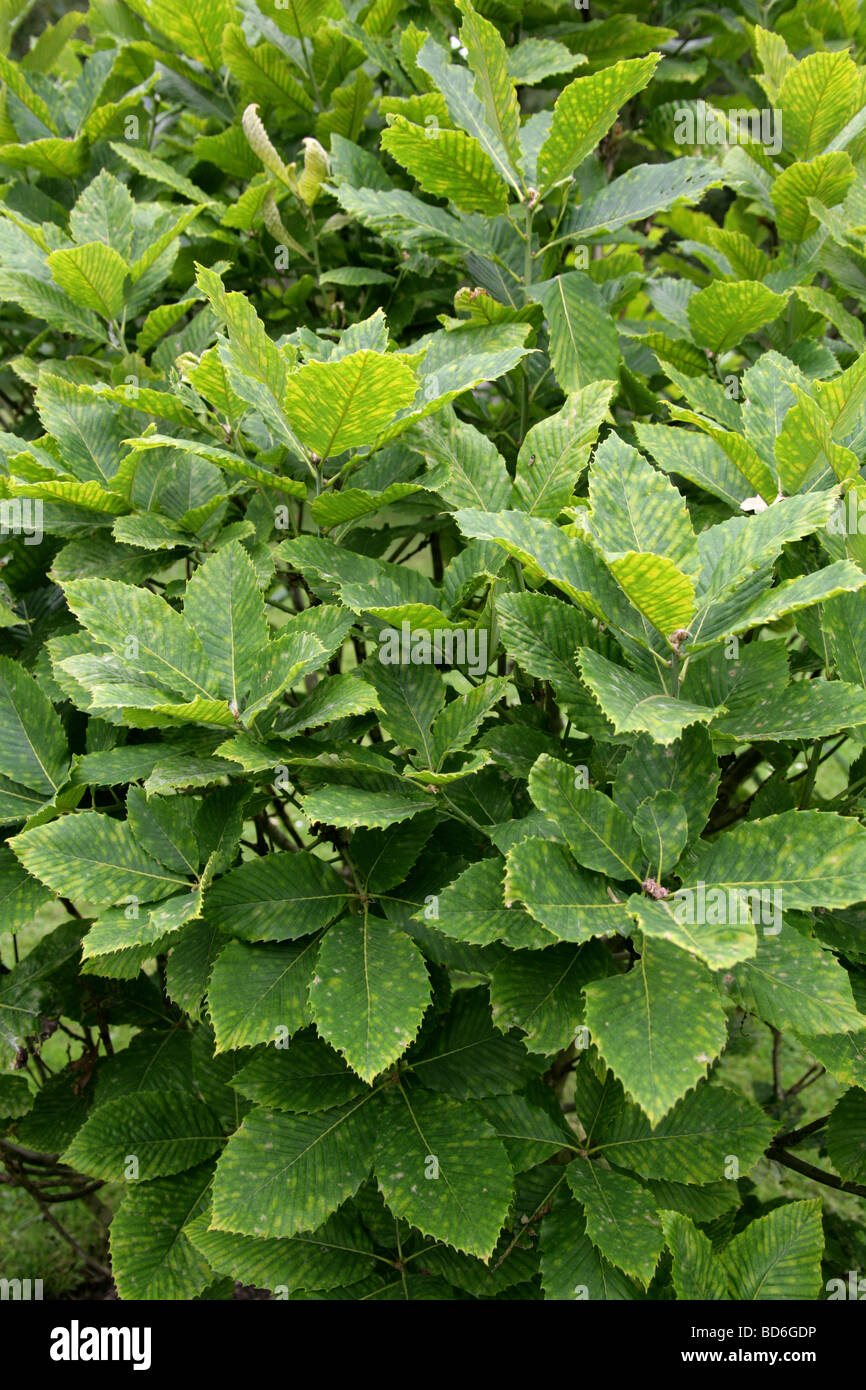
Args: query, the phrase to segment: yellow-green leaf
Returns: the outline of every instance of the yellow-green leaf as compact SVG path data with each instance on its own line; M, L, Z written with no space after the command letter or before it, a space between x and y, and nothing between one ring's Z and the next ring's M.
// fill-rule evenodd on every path
M95 311L105 318L111 320L117 318L123 307L125 285L131 269L117 251L101 242L91 242L84 245L57 250L48 257L48 265L55 281L78 305Z

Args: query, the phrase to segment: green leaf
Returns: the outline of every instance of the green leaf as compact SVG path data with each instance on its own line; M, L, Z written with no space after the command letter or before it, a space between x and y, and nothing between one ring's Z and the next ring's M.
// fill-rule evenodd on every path
M350 523L384 509L419 490L419 485L415 483L396 483L376 494L361 489L345 488L340 492L320 495L311 503L311 513L318 524L328 528Z
M504 460L493 444L483 433L457 417L453 410L447 408L416 427L409 436L428 461L428 472L424 480L425 486L438 493L452 507L476 506L494 511L506 505L511 489L511 482Z
M210 667L217 677L210 687L238 707L249 691L257 673L256 660L261 649L267 646L269 637L263 601L258 588L255 571L249 556L239 542L233 541L224 546L197 569L186 590L184 602L184 619L191 625L200 641Z
M818 221L809 212L808 199L814 198L828 207L835 206L843 200L855 176L855 169L849 155L843 151L818 155L808 163L793 163L783 170L774 183L771 192L772 201L777 214L777 228L779 236L799 244L818 229Z
M38 121L48 130L56 135L58 127L47 101L38 93L32 78L29 79L23 66L7 58L4 53L0 61L0 71L4 84ZM8 24L18 17L11 12L6 22Z
M380 708L377 695L352 674L321 678L311 692L290 712L280 720L280 733L285 737L310 729L314 729L347 717Z
M382 659L365 667L364 676L375 688L382 710L379 720L382 729L404 747L418 750L428 767L436 767L432 726L444 709L446 692L440 675L433 666L398 662L385 663Z
M487 989L482 986L457 991L447 1015L437 1028L426 1033L409 1055L412 1068L425 1087L464 1099L479 1100L520 1091L534 1079L538 1067L514 1035L505 1036L493 1025Z
M821 1258L824 1247L820 1199L793 1202L777 1207L767 1215L753 1221L726 1246L721 1254L727 1272L732 1296L738 1300L781 1301L817 1299L822 1285Z
M21 1118L31 1109L34 1099L25 1076L4 1074L0 1079L0 1115L4 1116L4 1121L13 1118Z
M536 85L546 77L570 71L586 61L585 55L572 53L565 45L550 39L526 38L506 50L507 66L511 81L517 85Z
M491 678L452 700L439 712L432 726L430 739L433 761L432 766L439 770L449 755L463 750L495 707L505 697L506 681L502 678Z
M201 861L195 831L196 804L190 800L169 802L156 798L150 802L140 789L132 787L127 796L127 817L134 836L144 850L162 864L180 874L196 876Z
M204 1214L188 1224L188 1237L213 1269L253 1288L279 1290L278 1296L297 1289L332 1290L359 1282L376 1270L370 1239L360 1222L338 1212L316 1231L283 1239L264 1239L230 1233L209 1227L209 1216Z
M835 597L844 592L853 592L863 587L864 575L856 566L846 561L840 561L808 574L780 582L769 592L762 592L761 586L749 586L755 597L737 595L736 600L724 599L712 605L701 616L700 640L694 637L690 645L693 650L710 645L721 636L741 632L775 621L788 614Z
M188 1231L194 1220L204 1208L212 1177L212 1165L206 1164L173 1177L131 1185L111 1224L112 1272L121 1298L125 1300L178 1300L195 1298L214 1280L214 1272L207 1260L192 1244Z
M688 820L685 808L677 796L669 790L661 788L638 805L633 824L658 881L675 866L687 842L689 833Z
M349 216L402 248L440 249L444 247L468 251L485 250L488 245L487 231L482 219L455 215L444 209L425 202L402 189L353 188L344 183L338 187L339 201Z
M734 517L702 533L699 544L703 570L699 585L699 596L702 612L694 627L698 636L713 604L721 603L723 597L731 595L735 602L741 597L732 592L778 555L783 544L807 535L827 522L833 506L833 493L822 492L778 500L752 518Z
M570 216L567 224L569 236L581 241L605 230L613 231L628 224L644 220L685 200L691 203L699 202L706 189L720 182L720 167L712 160L699 157L681 156L675 160L656 164L640 164L613 179L598 192L583 199Z
M476 11L470 0L460 0L458 5L462 18L460 37L462 46L466 49L469 66L475 76L474 89L483 106L488 125L495 132L506 151L515 170L520 167L521 153L519 136L520 110L514 86L514 79L509 69L509 53L497 28L491 22Z
M368 894L378 895L403 882L430 836L435 820L433 816L418 816L410 824L397 829L391 827L383 831L356 831L352 841L352 855L356 869L365 883Z
M223 1136L210 1109L200 1101L179 1091L165 1089L121 1097L98 1106L85 1123L63 1156L65 1161L80 1171L109 1180L120 1181L129 1176L129 1159L137 1159L136 1177L142 1181L182 1172L204 1161L223 1145Z
M584 1210L587 1235L604 1257L645 1286L649 1284L665 1242L655 1212L655 1198L634 1178L579 1158L567 1166L567 1179L572 1191Z
M620 932L626 935L634 926L634 916L627 907L621 895L609 890L604 878L581 867L566 845L528 837L509 850L507 861L506 891L510 900L521 900L530 914L556 939L580 943L595 937ZM588 833L584 842L598 847L597 837ZM623 871L619 865L616 877L623 877ZM519 944L512 934L509 944Z
M737 509L754 490L736 465L713 438L695 430L686 430L667 425L636 422L635 430L639 443L650 453L661 468L691 481L713 496L720 498L731 507Z
M784 147L800 160L809 160L821 152L855 114L862 102L858 71L846 49L837 52L823 51L809 54L787 71L779 87L777 102L784 129Z
M856 1009L847 973L831 954L786 923L777 935L759 934L757 955L754 960L744 961L733 967L734 988L746 1007L772 1026L779 1028L793 1028L803 1033L830 1034L862 1029L863 1019Z
M815 680L791 685L771 700L763 698L753 710L732 712L714 720L710 728L714 736L724 736L742 742L754 740L782 740L806 739L835 733L838 729L866 722L866 691L859 685Z
M503 595L496 599L496 610L502 641L510 655L532 676L553 683L559 703L578 728L601 736L610 731L594 700L577 675L575 655L577 648L592 639L593 633L590 624L575 607L545 595L523 592Z
M365 1094L366 1088L330 1046L308 1028L297 1034L284 1046L273 1046L258 1055L234 1074L231 1085L244 1096L269 1108L300 1113L330 1109Z
M493 91L485 77L492 78L497 87L497 101L499 97L500 74L491 69L486 75L478 72L474 84L472 74L468 69L446 61L446 52L429 36L417 54L417 66L431 78L445 99L449 114L455 124L475 139L489 158L500 176L514 187L519 187L508 151L498 130L489 122L486 106L493 99ZM506 138L510 138L508 127L510 113L504 109L496 114L496 121ZM480 56L478 26L474 32L470 31L475 52ZM477 93L479 86L483 95L483 101ZM504 118L505 127L500 124Z
M61 455L73 475L83 482L94 481L104 485L116 475L123 450L122 445L127 429L124 414L113 409L90 390L47 372L41 372L36 395L36 403L43 426L56 439Z
M581 777L567 764L543 754L534 765L529 780L529 791L535 805L557 826L578 862L586 867L619 879L641 880L642 845L631 826L612 800L595 790L582 785Z
M73 332L93 343L106 340L106 330L98 317L90 311L79 307L62 291L51 282L26 274L0 269L0 293L11 303L17 304L28 313L50 325L65 332Z
M5 656L0 658L0 772L13 780L48 797L56 793L67 778L69 759L64 731L56 711L35 680L22 666Z
M56 973L74 966L80 956L80 932L72 922L66 922L40 938L38 943L13 970L7 972L0 979L0 1041L15 1054L24 1045L27 1034L41 1030L40 1012L58 1001L51 982Z
M200 889L176 895L157 905L130 904L126 907L103 912L87 933L83 945L82 960L90 961L101 956L133 947L147 945L153 948L153 952L164 949L166 940L190 920L200 916L202 909L202 894Z
M726 1276L709 1239L689 1218L676 1212L664 1211L660 1215L665 1241L672 1255L672 1277L678 1300L724 1300L728 1297Z
M542 194L571 174L607 132L625 103L648 84L659 61L659 55L653 53L647 57L616 63L593 75L574 78L556 100L550 131L539 152L538 168Z
M50 898L50 893L45 887L24 871L11 849L4 847L0 851L0 911L5 930L12 932L31 921L38 911Z
M362 827L383 829L406 820L432 808L436 805L434 798L417 789L409 782L395 782L394 786L387 789L377 790L348 786L325 787L302 798L301 807L305 816L313 823L350 828Z
M415 125L400 115L388 117L390 124L381 136L381 146L408 170L424 191L438 197L448 197L460 210L496 216L506 211L507 189L492 161L475 138L462 131L435 126L425 127Z
M490 514L471 509L460 509L454 517L465 535L496 542L522 562L539 570L576 603L600 620L622 626L627 632L633 624L633 612L614 582L600 556L577 536L568 535L566 531L541 518L513 511Z
M707 1075L707 1070L726 1042L725 1015L708 968L664 940L644 939L640 957L629 973L621 977L591 982L586 989L586 1021L593 1039L607 1064L654 1125L664 1118L675 1102Z
M586 1221L580 1206L576 1201L570 1201L546 1215L542 1225L540 1240L542 1284L547 1298L557 1300L632 1301L641 1297L640 1290L624 1273L606 1260L586 1234Z
M636 451L612 434L596 451L590 472L589 500L591 509L590 532L609 561L635 553L667 557L680 570L696 579L700 566L698 544L684 499L666 477L655 469Z
M862 1184L866 1177L866 1091L853 1087L837 1101L830 1114L826 1135L827 1151L834 1166L844 1180Z
M711 844L701 844L692 877L702 879L707 885L744 886L761 891L777 891L784 896L784 910L805 909L814 906L841 907L866 897L866 832L855 820L817 811L792 811L735 827Z
M208 1001L218 1052L253 1046L295 1033L309 1021L307 991L314 964L314 943L249 945L242 942L230 942L217 956L209 982Z
M851 451L834 442L831 422L812 397L792 383L791 389L797 402L785 417L776 442L776 454L781 485L791 493L832 480L834 476L843 479L857 476L856 458Z
M688 305L688 320L696 342L714 353L721 353L737 346L748 335L777 317L785 306L786 298L756 281L715 282L692 296Z
M170 40L170 47L201 63L212 72L219 72L221 56L220 41L225 25L232 21L233 8L229 0L194 0L187 10L178 11L171 0L138 0L131 8L139 12L143 9L148 20Z
M774 1130L773 1121L752 1102L739 1093L715 1084L702 1083L682 1100L655 1126L634 1106L624 1108L604 1133L599 1145L610 1162L633 1170L645 1178L692 1184L709 1183L725 1178L729 1156L736 1153L741 1171L746 1172L758 1162L771 1141Z
M755 917L760 922L763 911L760 895L752 904L745 891L715 893L704 888L685 887L672 895L658 900L646 895L633 895L628 901L628 908L644 935L672 943L702 960L713 969L724 969L756 954Z
M566 394L576 392L599 380L617 379L620 353L616 331L597 286L583 271L568 271L553 279L531 285L532 300L542 304L549 326L551 363L558 384Z
M391 1211L426 1234L483 1260L492 1255L511 1203L513 1178L506 1151L491 1127L473 1107L414 1089L393 1100L383 1112L378 1128L374 1168L379 1187Z
M435 917L438 930L455 939L483 946L501 940L512 946L547 944L547 934L538 931L524 913L505 902L503 888L503 861L496 856L470 865L435 898ZM414 915L417 921L427 920L427 908Z
M170 605L151 591L111 580L81 578L66 585L68 605L95 640L112 651L130 673L144 677L143 685L158 683L190 700L200 697L209 698L213 693L207 656L197 634Z
M320 1035L343 1055L351 1066L367 1083L394 1062L413 1041L430 1000L430 984L423 956L411 938L388 922L365 913L362 918L354 916L331 928L322 940L310 989L310 1007Z
M30 140L23 144L11 143L0 145L0 163L16 168L33 169L39 174L56 179L76 179L86 170L88 156L88 142L85 137L74 139L47 138Z
M664 636L670 637L677 632L687 630L695 608L695 593L692 581L667 557L631 552L609 562L609 568L620 587L634 607Z
M349 895L345 883L333 869L313 854L301 851L293 853L271 853L267 857L251 859L218 878L207 896L207 916L211 922L244 941L272 941L293 940L319 930L330 922L344 909Z
M284 398L284 409L300 440L322 458L327 458L354 447L372 443L401 407L409 406L417 390L416 378L410 367L397 356L363 349L333 362L307 362L288 378Z
M48 265L56 283L77 304L94 311L110 321L117 318L124 304L126 283L131 271L123 257L112 247L101 242L91 242L83 245L55 251L48 258Z
M245 42L243 31L240 26L230 22L222 32L222 60L232 75L255 101L284 109L293 116L311 114L313 110L312 100L301 83L293 77L285 57L276 46L263 41L250 48Z
M130 899L151 902L191 886L187 879L164 868L141 848L128 821L120 821L94 811L81 811L22 832L9 843L27 870L58 894L92 903L111 905Z
M131 253L134 230L134 203L128 189L114 175L103 169L82 191L69 215L69 230L80 247L97 241L114 249L124 260L128 260Z
M612 382L596 381L571 394L561 410L536 424L527 433L519 451L514 482L514 506L532 514L555 520L570 500L609 407L614 388ZM479 498L479 505L495 510L497 503Z
M217 1166L213 1195L213 1226L219 1230L250 1236L289 1239L301 1231L313 1231L364 1183L370 1171L376 1136L376 1109L366 1098L315 1114L287 1114L254 1108L229 1140Z
M584 986L595 974L599 961L594 951L586 952L571 945L550 946L541 952L527 950L510 952L494 967L491 978L491 1003L494 1022L504 1030L516 1027L524 1031L526 1046L533 1052L550 1055L564 1048L573 1041L583 1013L581 993Z
M540 1082L523 1094L490 1097L479 1103L479 1109L503 1143L515 1173L520 1173L542 1164L565 1148L574 1147L574 1136L563 1116L560 1108Z
M679 739L686 728L697 723L708 723L719 710L663 695L647 681L611 661L589 648L578 648L579 669L582 678L596 698L601 709L614 725L617 733L647 732L656 743L670 745Z

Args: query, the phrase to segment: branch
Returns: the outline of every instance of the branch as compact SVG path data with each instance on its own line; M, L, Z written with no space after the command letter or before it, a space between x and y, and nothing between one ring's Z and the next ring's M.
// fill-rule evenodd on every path
M829 1119L829 1113L798 1129L776 1136L773 1141L773 1145L782 1148L791 1148L826 1125Z
M33 1199L40 1211L44 1219L71 1247L87 1266L109 1280L112 1272L87 1252L52 1214L39 1192L38 1186L19 1172L15 1176L19 1185L23 1187Z
M38 1153L15 1144L7 1139L0 1138L0 1148L6 1151L16 1159L42 1167L55 1168L59 1156Z
M771 1027L773 1041L772 1048L772 1061L773 1087L776 1100L785 1100L785 1092L781 1075L781 1062L782 1034L777 1028Z
M844 1181L835 1175L814 1166L788 1153L774 1143L766 1152L767 1157L786 1167L830 1188L866 1198L866 1187L849 1181Z

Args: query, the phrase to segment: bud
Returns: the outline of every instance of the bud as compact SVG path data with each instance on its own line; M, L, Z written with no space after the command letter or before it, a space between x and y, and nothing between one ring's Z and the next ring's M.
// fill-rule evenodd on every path
M304 150L304 168L299 180L297 190L300 197L305 204L312 206L319 194L322 184L329 174L329 166L327 153L322 146L315 138L308 137L303 140Z
M269 190L262 205L262 215L264 224L267 230L277 243L287 245L291 238L282 221L273 193Z
M242 126L249 145L266 169L287 186L296 191L296 186L287 169L271 142L258 114L258 106L254 103L247 106L242 117Z

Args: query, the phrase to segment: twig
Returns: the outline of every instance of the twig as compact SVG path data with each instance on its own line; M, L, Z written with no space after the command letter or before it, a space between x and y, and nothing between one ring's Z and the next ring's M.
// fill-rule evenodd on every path
M862 1197L866 1197L866 1186L843 1180L836 1176L788 1153L774 1143L766 1152L768 1158L819 1183L834 1189Z
M111 1278L111 1271L89 1254L61 1224L51 1213L41 1196L37 1187L22 1175L18 1175L19 1182L31 1196L38 1207L44 1219L71 1247L87 1266L94 1270L107 1279Z
M813 1064L804 1074L786 1093L786 1098L793 1096L812 1084L825 1074L826 1069L823 1065Z
M773 1141L773 1145L783 1148L790 1148L801 1142L805 1138L823 1128L829 1120L829 1113L802 1127L777 1136Z
M774 1027L770 1027L773 1039L772 1050L772 1060L773 1086L776 1099L780 1101L785 1099L785 1092L781 1076L781 1051L783 1039L780 1031Z

